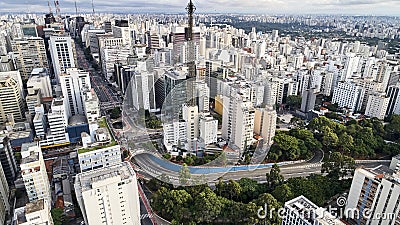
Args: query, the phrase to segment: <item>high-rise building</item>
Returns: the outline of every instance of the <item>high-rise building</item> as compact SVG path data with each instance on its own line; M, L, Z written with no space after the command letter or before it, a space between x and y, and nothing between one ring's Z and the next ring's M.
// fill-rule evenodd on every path
M106 168L112 165L120 163L122 161L121 154L120 146L118 145L113 145L115 146L106 147L97 149L86 148L78 150L78 158L81 171L81 172L85 172L90 170L94 170L100 168Z
M310 88L306 90L302 93L302 100L301 107L301 111L305 113L309 112L309 111L314 109L317 95L319 93L316 88Z
M43 198L50 208L51 206L51 193L49 180L46 169L41 149L37 143L31 143L27 144L23 144L21 148L21 173L29 200L29 202L35 202Z
M40 139L41 140L45 139L46 135L47 127L47 123L46 118L43 110L42 112L34 111L34 117L32 122L33 122L34 127L36 135L36 137Z
M186 101L187 96L186 91L186 85L185 81L186 79L186 75L184 71L180 70L173 70L171 69L164 74L164 93L165 98L163 107L161 108L171 113L168 115L176 116L181 115L182 106ZM174 119L179 119L178 117Z
M132 93L127 94L127 99L131 99L134 107L137 109L143 109L148 110L151 112L157 111L155 96L155 80L153 71L147 68L147 64L146 61L138 61L137 66L135 72L131 74L132 76L130 81L130 85Z
M237 94L238 95L227 96L223 96L223 104L226 111L223 112L222 129L222 137L227 141L231 148L238 149L242 153L246 147L252 144L253 140L254 118L255 111L251 102L244 100L241 96Z
M187 143L189 144L189 148L194 151L195 147L194 145L197 140L198 140L199 134L199 116L198 107L196 106L192 106L184 105L182 111L182 117L186 124Z
M16 81L17 81L18 86L20 90L21 96L24 100L24 94L23 96L24 90L24 84L20 73L19 70L16 70L14 71L0 72L0 78L8 78L8 77L12 78Z
M68 68L65 73L60 74L59 79L61 86L62 92L67 102L66 108L67 106L68 117L75 115L80 114L84 115L85 113L84 108L85 110L84 103L84 95L82 90L87 89L91 90L91 84L88 72L85 72L76 68Z
M274 136L275 136L277 115L276 110L274 110L272 106L268 106L264 108L256 108L254 118L254 133L259 135L264 139L264 143L271 145L272 145Z
M50 78L50 74L49 74L47 69L45 68L34 68L32 71L31 75L27 82L27 84L28 94L36 92L34 91L36 90L40 90L40 97L43 98L48 98L53 97L52 90L52 88Z
M49 128L47 130L45 137L45 139L40 141L40 146L44 146L61 145L69 143L69 137L66 128L68 124L68 116L66 107L67 101L63 98L55 98L52 103L51 108L47 115Z
M171 147L175 145L176 146L180 145L179 144L183 145L186 143L187 137L187 130L186 122L184 121L173 121L175 122L165 123L163 126L163 132L164 136L163 141L164 139L164 146L168 149L166 150L171 150Z
M7 182L6 177L3 170L2 166L0 164L0 223L1 223L5 224L6 216L7 215L10 213L10 201L9 203L10 197L10 191L9 186Z
M333 104L338 103L339 107L346 107L353 111L354 112L359 111L361 108L362 100L364 96L363 88L362 88L351 82L339 82L337 87L335 88L333 93L332 102Z
M400 114L400 83L396 84L398 85L389 86L387 92L387 96L389 97L389 101L387 110L386 115L399 114Z
M24 112L23 99L21 91L20 85L16 79L9 77L0 77L0 97L1 95L0 102L0 122L7 122L7 115L13 115L14 119L20 120L24 118Z
M14 62L11 58L10 55L1 55L0 58L0 72L6 72L15 70ZM0 44L0 52L2 46ZM4 54L7 52L6 50Z
M397 224L400 222L399 207L400 203L399 198L400 193L399 176L397 173L385 166L382 165L372 169L362 168L356 169L348 196L345 210L347 219L350 224L367 224L376 225L380 224L382 225Z
M123 47L118 46L114 46L112 47L104 47L100 48L100 53L101 65L103 73L109 80L114 74L114 64L121 62L125 62L126 63L128 58L131 54L131 49L127 46L121 46Z
M43 39L39 37L27 37L29 38L16 39L12 41L12 50L15 57L16 65L17 68L20 72L23 79L27 80L31 73L34 68L48 68L48 64L46 51L45 44Z
M44 199L40 199L39 201L27 203L26 206L15 209L14 214L13 220L13 224L20 225L39 225L37 224L46 225L54 225L53 221L50 208Z
M376 92L369 95L369 98L365 113L365 115L370 117L373 118L375 117L381 120L385 119L386 112L389 104L390 98L386 97L386 93L382 92Z
M123 162L121 163L104 168L93 170L78 174L75 181L75 191L77 198L80 207L86 224L91 225L96 224L119 225L140 225L140 210L137 179L134 171L128 162Z
M300 196L296 198L289 201L285 203L284 208L284 216L282 220L282 225L329 225L327 224L334 225L345 225L345 223L341 221L334 216L324 208L319 207L312 202L304 196Z
M8 137L0 137L0 161L5 175L7 180L8 185L12 185L13 184L18 173L18 169L15 158L14 152L11 146L10 141Z
M84 110L89 123L93 123L97 121L100 117L101 116L100 109L100 105L99 100L95 91L93 90L95 89L85 89L81 91L84 93Z
M73 40L72 40L70 36L51 36L49 42L49 46L53 67L53 69L55 76L56 81L59 82L60 74L65 73L67 68L73 68L77 67L75 48L75 44Z
M172 34L172 38L173 48L175 59L173 61L178 62L182 61L182 53L186 52L185 50L184 52L185 44L187 43L189 35L189 31L188 27L178 26L174 27L173 26ZM200 42L200 28L198 27L193 27L193 38L194 44L195 46L199 46Z
M216 120L211 116L202 114L201 116L200 114L199 125L199 137L200 141L206 145L216 143L217 141L218 124L218 120Z

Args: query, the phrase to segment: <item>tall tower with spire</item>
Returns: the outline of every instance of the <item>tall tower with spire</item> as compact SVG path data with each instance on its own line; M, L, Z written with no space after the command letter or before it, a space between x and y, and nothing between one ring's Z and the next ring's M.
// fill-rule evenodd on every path
M188 15L188 29L187 38L188 56L188 60L187 64L188 68L188 74L187 79L189 80L187 84L188 89L187 96L188 94L189 104L191 106L195 106L196 104L196 96L195 81L196 75L195 54L195 43L193 39L193 25L194 27L193 15L196 9L196 8L193 3L192 0L190 0L186 8Z

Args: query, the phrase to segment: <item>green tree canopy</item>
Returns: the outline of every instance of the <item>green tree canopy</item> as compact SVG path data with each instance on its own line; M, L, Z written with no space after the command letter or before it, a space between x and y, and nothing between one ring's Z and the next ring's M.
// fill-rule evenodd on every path
M332 154L331 152L329 159L327 160L323 163L321 172L323 173L327 173L329 177L336 179L342 178L349 175L353 174L355 167L355 163L354 159L348 156L346 156L339 152L333 152Z

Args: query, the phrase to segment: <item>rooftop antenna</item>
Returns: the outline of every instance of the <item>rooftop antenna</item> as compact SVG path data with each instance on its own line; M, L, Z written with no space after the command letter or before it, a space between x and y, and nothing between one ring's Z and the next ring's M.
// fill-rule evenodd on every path
M59 18L60 19L61 19L60 10L59 1L57 0L55 0L54 3L56 10L56 14Z
M188 64L187 62L188 70L188 74L187 78L192 80L197 77L196 76L195 54L194 46L193 33L193 15L196 9L196 8L193 3L192 0L190 0L186 8L188 15L188 36L187 41L188 45ZM188 94L190 94L189 99L189 105L191 106L195 106L196 102L195 95L196 91L195 88L194 81L189 81L188 84L189 87Z
M77 17L78 15L78 11L77 4L76 0L74 2L75 6L76 14Z
M50 3L50 1L48 0L48 1L49 14L52 14L52 9Z
M92 5L93 14L95 14L94 1L95 0L93 0L91 1Z

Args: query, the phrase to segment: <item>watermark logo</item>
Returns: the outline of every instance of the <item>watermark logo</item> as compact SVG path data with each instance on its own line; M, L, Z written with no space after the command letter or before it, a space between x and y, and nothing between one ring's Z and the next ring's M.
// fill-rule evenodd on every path
M348 200L344 197L342 196L338 198L337 198L336 202L338 207L344 207L346 205L347 201Z

